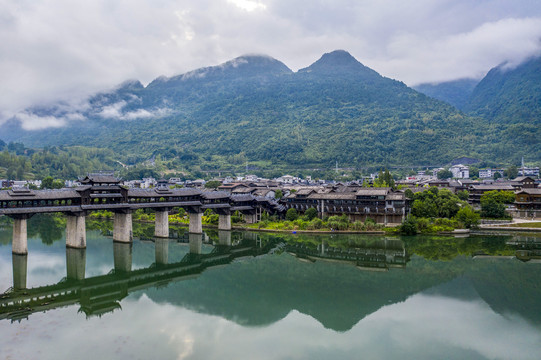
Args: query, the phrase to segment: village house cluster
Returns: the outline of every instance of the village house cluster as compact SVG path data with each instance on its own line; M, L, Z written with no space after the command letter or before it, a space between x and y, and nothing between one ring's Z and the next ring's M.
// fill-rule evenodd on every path
M436 177L441 168L430 171L419 171L417 175L396 181L396 190L389 187L372 187L377 174L357 181L341 182L322 180L313 181L310 177L302 178L286 175L273 179L266 179L253 175L220 178L211 180L219 184L215 190L229 195L246 196L257 198L278 199L285 209L293 208L302 213L311 208L316 208L320 217L346 214L353 221L364 221L369 218L381 224L397 224L402 222L410 209L410 200L406 198L405 192L408 188L413 192L423 191L429 187L445 188L455 193L465 190L469 193L468 202L475 207L479 208L481 196L488 191L514 191L516 198L515 203L507 209L513 217L541 218L541 192L539 176L539 168L520 168L518 177L512 180L503 180L503 169L479 169L479 180L470 179L468 166L456 165L449 168L454 178L442 180ZM205 189L206 181L202 179L192 180L183 180L179 178L170 178L167 182L168 187L183 187ZM140 180L125 180L122 185L131 189L146 189L156 187L160 182L153 178L144 178ZM26 187L31 184L39 188L42 181L24 181L10 182L6 180L0 180L3 188L17 188ZM65 187L73 187L82 185L76 180L66 180ZM499 179L494 180L494 174L500 174Z

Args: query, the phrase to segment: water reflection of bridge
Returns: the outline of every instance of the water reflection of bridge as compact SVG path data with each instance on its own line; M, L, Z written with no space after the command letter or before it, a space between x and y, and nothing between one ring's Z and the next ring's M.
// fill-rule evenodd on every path
M27 255L12 254L13 268L13 287L0 296L0 319L21 320L36 312L42 312L79 303L79 311L84 312L87 316L100 315L120 308L120 301L133 292L151 287L161 287L173 282L189 279L197 276L208 268L227 264L242 257L251 257L269 253L281 240L272 236L262 236L254 233L232 233L228 231L218 231L218 241L213 242L203 234L188 234L189 251L179 262L169 263L169 243L174 242L184 243L184 237L174 240L154 237L155 257L154 263L147 268L132 270L132 243L113 242L114 267L109 274L85 278L86 258L86 249L66 248L66 278L55 284L26 289L27 279ZM297 243L282 243L279 247L299 258L311 261L319 260L332 261L353 264L361 269L372 270L387 270L391 267L405 267L408 260L404 244L400 239L374 239L354 243L351 247L330 246L324 239L319 245L311 247ZM203 253L204 242L215 245L210 253Z
M347 262L352 264L363 270L385 271L392 267L404 268L409 259L406 252L404 242L398 239L383 239L377 240L363 241L347 248L331 246L328 246L324 240L315 247L300 243L288 244L285 249L302 260L314 261L318 260Z
M108 274L85 279L86 249L66 248L66 259L67 277L56 284L26 289L27 271L27 255L12 254L13 268L13 287L0 296L0 319L21 320L36 312L42 312L75 304L80 304L80 310L88 316L105 314L120 307L120 301L132 292L154 286L164 286L170 282L189 279L199 275L207 268L228 264L235 259L248 256L257 256L268 252L274 246L273 242L264 242L252 234L246 234L241 240L232 242L230 231L224 231L219 233L219 242L209 254L202 254L203 235L197 234L189 234L189 251L180 262L168 263L169 239L155 239L155 262L147 268L132 270L132 243L114 243L114 269Z

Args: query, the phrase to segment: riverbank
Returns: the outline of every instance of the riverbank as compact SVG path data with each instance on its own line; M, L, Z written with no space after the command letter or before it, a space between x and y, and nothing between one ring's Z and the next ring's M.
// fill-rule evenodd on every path
M271 233L305 234L357 234L380 235L384 235L388 232L381 230L360 231L350 230L328 230L324 229L318 230L294 230L274 229L254 228L250 227L238 226L233 226L231 230L249 231L253 231Z

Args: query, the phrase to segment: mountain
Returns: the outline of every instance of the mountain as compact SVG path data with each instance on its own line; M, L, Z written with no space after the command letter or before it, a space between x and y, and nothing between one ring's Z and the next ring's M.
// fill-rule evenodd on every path
M159 77L144 88L138 81L129 81L110 92L98 94L89 99L88 106L74 112L61 106L40 111L40 115L61 117L67 122L67 126L36 131L24 131L15 121L0 128L4 140L16 140L32 146L55 145L83 145L112 148L124 161L133 163L158 155L175 160L178 166L188 163L221 166L248 161L258 161L267 166L274 164L288 164L300 167L325 167L336 162L352 166L383 165L421 165L444 164L457 157L466 156L504 161L509 158L509 152L492 150L498 144L486 143L487 129L484 119L466 116L452 106L415 91L401 82L386 78L359 62L346 51L338 50L324 55L311 65L294 73L277 59L259 55L243 56L218 66L204 68L173 77ZM488 129L496 134L498 129Z
M509 68L506 63L491 69L488 73L475 88L466 108L469 112L499 123L520 123L541 124L541 57L529 60L514 68Z
M487 141L498 144L497 151L501 154L505 152L510 153L514 147L514 162L518 165L522 156L532 160L541 160L541 57L530 59L516 67L511 68L506 64L493 68L474 89L466 109L470 115L481 117L487 121L487 128L490 135Z
M461 110L464 110L468 103L475 87L480 81L476 79L465 78L456 80L438 83L425 83L414 86L414 89L426 95L442 101L444 101L452 105Z

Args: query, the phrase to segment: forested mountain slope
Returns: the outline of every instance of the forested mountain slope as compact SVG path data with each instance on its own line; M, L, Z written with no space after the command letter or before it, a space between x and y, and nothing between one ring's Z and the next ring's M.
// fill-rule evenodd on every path
M419 93L400 82L383 77L360 63L345 51L335 51L324 55L310 67L293 72L277 60L264 56L244 56L218 66L200 69L170 78L160 77L145 87L137 81L126 82L112 92L95 95L89 101L89 106L79 114L87 120L70 122L68 126L35 132L22 130L14 120L0 128L1 139L22 141L35 147L48 144L83 145L111 148L124 159L135 162L159 154L165 157L191 161L203 158L211 162L214 156L228 157L241 153L250 161L263 160L309 167L326 166L339 160L340 164L353 166L380 165L419 165L442 164L461 156L507 161L515 156L513 149L524 151L537 148L534 142L508 144L508 128L490 125L483 117L468 117L452 106ZM64 116L62 107L33 110L43 116Z

